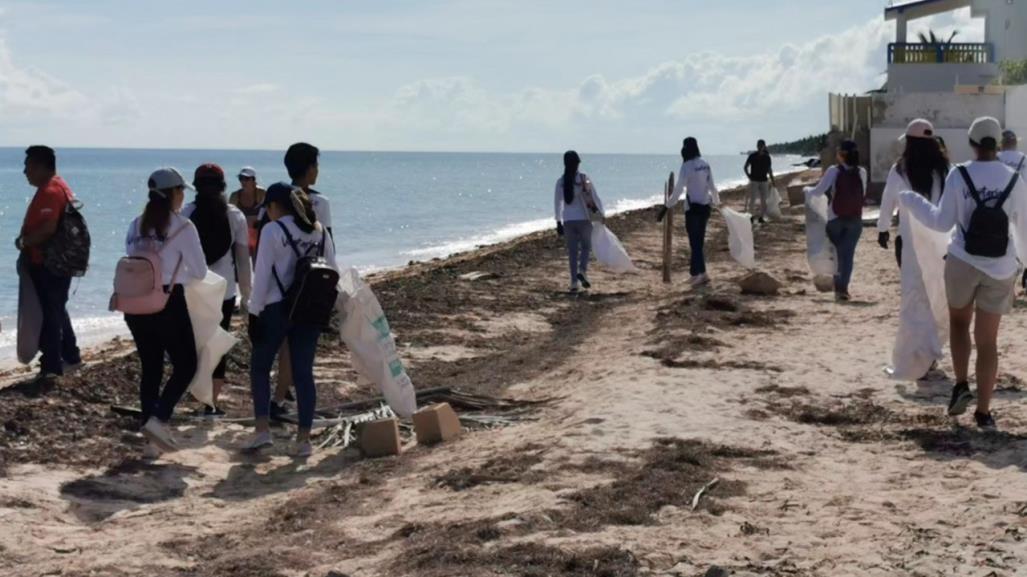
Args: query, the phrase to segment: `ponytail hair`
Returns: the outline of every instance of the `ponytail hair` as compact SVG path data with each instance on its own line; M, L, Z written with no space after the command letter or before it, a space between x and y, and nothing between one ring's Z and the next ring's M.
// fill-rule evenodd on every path
M149 198L140 221L140 235L145 236L151 229L157 238L162 241L166 238L170 224L172 212L171 197L173 189L166 189L160 190L153 188L154 184L151 179L150 184Z
M191 220L196 225L208 266L215 263L223 257L231 247L233 239L231 227L228 216L228 205L224 194L226 187L225 181L197 180L195 184L197 192L195 198L195 209L191 216Z
M579 156L575 151L571 150L564 153L564 164L565 168L563 178L563 184L564 200L567 205L571 204L574 199L574 186L577 174L581 161Z
M294 187L287 201L283 200L275 201L278 206L282 208L285 213L294 217L294 221L298 228L305 233L311 233L317 230L318 221L312 203L308 194L298 187Z

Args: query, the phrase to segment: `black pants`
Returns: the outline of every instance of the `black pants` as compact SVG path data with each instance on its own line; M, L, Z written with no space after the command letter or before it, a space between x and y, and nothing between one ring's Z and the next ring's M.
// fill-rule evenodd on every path
M900 270L902 266L902 256L903 240L901 236L897 236L894 243L895 253L896 259Z
M33 283L43 316L39 346L42 355L40 360L42 372L63 375L63 364L78 364L81 360L80 353L67 309L71 278L52 274L40 265L28 264L26 268Z
M176 405L185 393L196 372L198 360L193 331L182 285L175 285L164 311L149 315L125 315L126 322L134 339L142 366L140 389L140 400L144 423L151 415L165 422L169 421ZM163 378L165 354L169 357L172 365L172 374L161 392L161 385Z
M706 273L706 267L704 253L705 238L707 227L711 214L711 209L710 205L690 204L686 215L685 224L691 250L690 269L691 277Z
M220 324L221 328L227 331L230 331L232 317L235 307L235 297L223 301L222 310L222 320ZM227 353L217 365L213 373L213 379L224 379L226 373Z

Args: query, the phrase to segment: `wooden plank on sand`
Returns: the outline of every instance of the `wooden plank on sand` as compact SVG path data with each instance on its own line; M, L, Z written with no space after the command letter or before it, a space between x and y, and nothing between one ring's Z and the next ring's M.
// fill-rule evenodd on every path
M663 282L668 284L672 282L671 274L672 254L672 238L673 234L674 206L668 210L664 220L663 251ZM673 193L675 181L675 174L672 172L665 187L665 204Z

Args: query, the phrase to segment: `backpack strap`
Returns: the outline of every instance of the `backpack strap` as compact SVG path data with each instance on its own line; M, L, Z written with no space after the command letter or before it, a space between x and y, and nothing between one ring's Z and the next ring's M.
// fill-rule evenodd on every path
M1016 173L1019 174L1021 173L1027 160L1027 155L1023 155L1016 169Z
M1020 180L1020 176L1019 172L1015 172L1011 180L997 202L994 208L1001 208L1009 197L1010 197L1013 190L1016 186Z
M978 206L982 206L983 204L978 191L965 165L959 165L957 168L968 188L972 198Z
M318 248L318 256L323 258L324 257L327 238L328 236L327 228L322 225L322 238Z

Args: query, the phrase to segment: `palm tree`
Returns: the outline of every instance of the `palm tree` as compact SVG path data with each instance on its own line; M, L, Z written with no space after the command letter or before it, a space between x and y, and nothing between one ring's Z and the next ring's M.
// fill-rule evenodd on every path
M941 62L964 63L973 62L974 55L969 53L965 53L952 49L954 40L960 31L953 31L950 35L947 40L942 40L932 29L926 33L922 32L918 34L921 44L931 47L923 52L925 61L932 61ZM931 52L937 55L932 57Z

